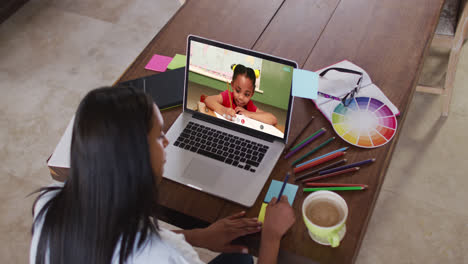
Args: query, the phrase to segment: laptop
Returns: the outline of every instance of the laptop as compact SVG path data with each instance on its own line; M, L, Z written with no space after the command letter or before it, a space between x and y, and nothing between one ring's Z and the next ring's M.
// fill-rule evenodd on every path
M293 69L297 67L297 62L192 35L187 38L187 56L184 87L183 110L166 134L170 143L166 150L166 161L164 171L165 178L248 207L253 205L272 171L287 142L293 103L293 98L291 94ZM247 74L237 74L235 82L231 85L234 69L242 65L255 71L255 78L251 77L247 78ZM235 109L236 114L229 120L222 107ZM213 97L223 107L213 106Z

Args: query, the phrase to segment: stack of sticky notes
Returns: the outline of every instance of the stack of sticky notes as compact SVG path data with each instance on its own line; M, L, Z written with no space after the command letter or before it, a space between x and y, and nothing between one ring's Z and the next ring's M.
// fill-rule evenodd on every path
M276 180L272 180L272 181L269 188L264 200L259 214L258 219L261 222L263 222L265 217L266 207L273 197L277 197L279 199L278 195L279 195L283 182L278 181ZM283 192L283 195L285 195L288 197L288 201L291 206L292 206L294 200L298 189L297 185L287 183Z

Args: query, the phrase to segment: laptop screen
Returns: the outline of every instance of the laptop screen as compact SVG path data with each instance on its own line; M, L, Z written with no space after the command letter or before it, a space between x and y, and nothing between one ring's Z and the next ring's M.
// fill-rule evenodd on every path
M186 78L186 85L185 108L191 110L247 128L286 140L292 101L291 91L293 70L296 66L294 62L249 50L193 36L189 36L188 45L188 78Z

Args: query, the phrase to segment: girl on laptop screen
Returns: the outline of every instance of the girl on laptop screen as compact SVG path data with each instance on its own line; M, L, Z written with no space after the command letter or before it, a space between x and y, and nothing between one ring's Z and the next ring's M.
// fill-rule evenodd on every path
M208 107L214 111L222 115L229 120L234 120L237 113L245 116L267 124L273 125L277 125L277 118L271 113L263 111L255 106L251 98L254 94L256 76L254 70L241 64L233 65L233 77L231 83L230 82L231 87L220 94L206 97L205 102ZM232 92L228 91L232 88Z
M157 206L159 189L162 178L165 159L165 148L170 144L164 134L162 116L151 97L139 90L124 87L114 88L107 87L93 90L84 97L76 111L71 144L71 166L69 176L65 183L42 188L33 206L34 223L29 263L202 263L192 246L207 248L213 251L229 253L219 255L211 263L253 263L252 258L248 253L247 247L240 245L232 245L231 241L241 236L262 231L261 247L258 263L275 263L281 238L294 222L294 214L285 195L278 204L274 198L267 209L263 228L256 218L247 218L244 211L217 221L205 228L186 230L169 231L159 226Z

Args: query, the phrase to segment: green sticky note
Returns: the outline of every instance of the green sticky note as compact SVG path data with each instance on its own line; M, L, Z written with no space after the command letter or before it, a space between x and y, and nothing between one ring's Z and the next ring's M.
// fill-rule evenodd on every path
M176 54L170 63L167 67L167 68L171 70L183 67L185 67L186 63L186 55Z
M283 184L284 183L276 180L272 180L272 181L269 188L264 200L264 203L269 203L273 197L277 197L278 198L279 193ZM292 206L298 187L299 186L295 185L287 183L283 192L283 195L285 195L288 197L288 201L291 206Z

